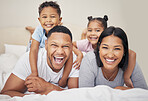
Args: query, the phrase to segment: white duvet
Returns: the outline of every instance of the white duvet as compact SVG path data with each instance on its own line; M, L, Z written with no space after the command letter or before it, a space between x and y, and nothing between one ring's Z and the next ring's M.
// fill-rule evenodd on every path
M113 89L107 86L101 85L98 86L90 88L82 88L72 89L61 91L53 91L51 92L47 95L42 95L38 94L32 95L26 95L23 97L14 97L12 98L6 95L0 95L0 101L148 101L148 90L140 89L141 88L136 88L128 90L119 90Z

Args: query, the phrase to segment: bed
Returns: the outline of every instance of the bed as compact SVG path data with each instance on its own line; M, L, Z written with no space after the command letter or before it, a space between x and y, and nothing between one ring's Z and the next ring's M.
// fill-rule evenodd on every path
M34 94L23 96L25 97L15 97L11 98L10 96L0 94L0 101L44 101L88 101L148 101L148 90L140 89L141 88L136 88L128 90L119 90L113 89L107 86L103 85L101 85L94 87L82 88L78 88L61 91L53 91L51 92L47 95ZM15 64L21 55L25 53L26 49L26 46L30 37L30 33L23 28L3 28L5 29L0 29L0 71L0 92L3 87L13 68Z

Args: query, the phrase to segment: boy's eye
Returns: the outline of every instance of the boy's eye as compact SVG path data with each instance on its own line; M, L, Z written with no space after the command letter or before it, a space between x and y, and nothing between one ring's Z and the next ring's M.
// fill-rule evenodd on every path
M50 16L51 18L55 18L55 16Z
M47 18L47 16L42 16L42 18Z

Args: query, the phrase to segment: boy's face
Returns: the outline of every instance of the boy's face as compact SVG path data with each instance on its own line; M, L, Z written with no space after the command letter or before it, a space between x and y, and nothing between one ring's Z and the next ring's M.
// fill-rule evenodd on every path
M67 34L66 34L59 32L55 32L51 34L51 35L46 42L45 46L47 51L47 62L51 69L56 72L59 72L62 68L68 59L70 55L72 52L72 42L70 36Z
M38 19L40 22L42 26L46 31L47 34L49 30L50 30L55 26L61 23L62 18L60 18L58 14L56 9L52 7L47 7L43 8L43 9L40 14L40 17Z

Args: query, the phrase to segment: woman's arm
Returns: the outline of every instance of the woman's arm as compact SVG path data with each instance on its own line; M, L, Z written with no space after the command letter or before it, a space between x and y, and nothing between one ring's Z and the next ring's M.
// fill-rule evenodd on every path
M88 53L87 53L82 60L79 73L79 87L94 87L95 85L95 80L96 76L95 78L95 72L96 72L98 67L93 67L93 64L97 63L94 61L92 63L90 59L92 58L89 56L95 56L91 54L88 56Z
M135 67L132 74L131 79L133 83L133 85L135 88L139 88L148 89L145 79L139 65L138 64L137 62L135 65Z

